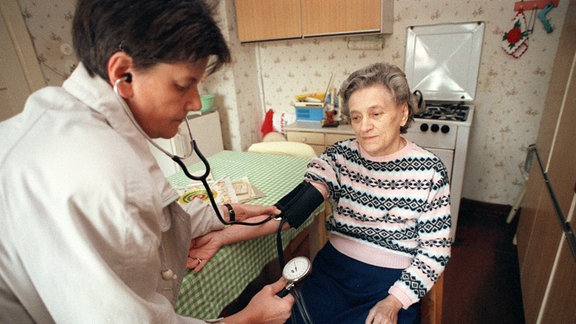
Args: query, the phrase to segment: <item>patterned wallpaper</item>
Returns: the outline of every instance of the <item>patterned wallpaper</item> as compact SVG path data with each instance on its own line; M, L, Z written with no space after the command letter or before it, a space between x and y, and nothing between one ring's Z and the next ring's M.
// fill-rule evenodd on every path
M527 146L535 142L560 33L568 2L563 1L547 15L555 30L548 35L540 21L536 21L533 33L528 41L528 50L518 60L507 54L502 49L502 35L513 27L512 21L516 13L513 9L515 1L490 0L445 1L429 0L395 0L394 5L394 34L385 36L310 39L268 42L241 46L256 48L262 95L249 101L256 106L259 100L264 100L264 110L272 109L276 112L295 113L290 103L296 93L324 91L332 72L335 76L335 85L339 85L349 73L360 67L374 62L385 61L404 67L406 40L406 30L408 26L478 21L484 21L486 25L475 105L476 113L471 131L463 197L481 201L513 205L521 191L524 180L520 168L525 159ZM372 42L371 50L357 50L353 47ZM531 12L526 12L527 20ZM243 69L252 69L248 65Z
M472 127L463 197L481 201L512 205L521 191L524 180L520 172L526 153L526 149L536 138L558 40L567 7L567 1L563 1L547 15L555 31L547 34L540 22L536 21L533 34L529 38L527 52L517 60L502 50L502 35L513 27L514 1L494 0L469 0L465 1L435 0L394 0L394 34L381 36L345 37L281 41L240 45L237 36L233 2L227 0L220 3L221 25L230 44L234 58L232 65L208 79L202 86L202 91L216 94L215 104L219 107L222 117L224 144L227 149L242 150L260 139L260 126L265 110L272 109L277 113L294 114L290 102L296 93L324 91L331 73L335 74L335 85L339 85L350 72L364 65L380 61L386 61L404 67L406 28L413 25L482 21L486 23L476 99L476 113ZM51 85L60 85L76 62L69 47L71 43L70 26L75 0L64 0L56 2L35 0L18 0L37 51L47 83ZM369 49L353 49L366 44L370 44Z
M59 86L71 72L77 62L72 48L71 25L75 4L74 0L57 1L27 0L18 0L23 15L37 52L38 59L40 63L46 81L48 85Z

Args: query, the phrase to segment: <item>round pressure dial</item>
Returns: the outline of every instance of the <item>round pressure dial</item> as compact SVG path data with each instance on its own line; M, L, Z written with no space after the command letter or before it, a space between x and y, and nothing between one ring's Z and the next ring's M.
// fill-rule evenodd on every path
M303 278L310 272L311 268L311 261L307 257L303 256L299 256L294 258L287 262L283 269L282 274L284 278L290 282L296 282Z
M294 258L287 262L282 271L282 275L288 282L287 286L281 291L276 295L283 297L287 295L292 288L294 288L296 282L300 280L310 273L311 269L311 261L307 257L303 256L299 256Z

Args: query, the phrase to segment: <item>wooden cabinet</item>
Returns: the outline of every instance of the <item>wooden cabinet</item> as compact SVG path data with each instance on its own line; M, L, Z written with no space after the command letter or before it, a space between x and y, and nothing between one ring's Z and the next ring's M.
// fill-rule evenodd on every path
M272 1L262 0L235 0L236 15L238 35L241 42L249 41L290 38L298 38L302 36L300 16L301 10L300 0L276 0Z
M379 0L304 0L302 3L302 33L307 36L337 34L362 33L378 33L382 32L382 14L385 1ZM390 2L390 8L386 8L388 14L392 14L392 5Z
M392 33L393 17L393 0L276 0L272 1L266 0L235 0L236 17L238 29L238 35L241 42L248 42L336 35Z
M572 1L569 5L562 32L543 113L536 145L548 182L546 180L536 158L534 158L526 188L526 193L517 232L518 252L523 300L526 323L576 323L576 312L573 307L576 296L576 257L569 248L568 237L562 228L576 228L574 209L576 205L576 151L573 144L576 133L574 125L576 118L576 85L575 72L576 44L573 40L576 29L576 2ZM567 222L560 224L557 208L561 211ZM549 192L548 185L552 188L554 195Z
M291 124L286 127L288 141L301 142L310 145L318 155L322 153L326 147L331 145L338 141L355 137L352 127L348 125L342 125L336 128L322 128L319 126L319 122L301 121L296 121L295 123Z
M324 142L325 146L329 146L339 141L355 137L355 135L352 130L349 134L341 133L325 133L325 138Z

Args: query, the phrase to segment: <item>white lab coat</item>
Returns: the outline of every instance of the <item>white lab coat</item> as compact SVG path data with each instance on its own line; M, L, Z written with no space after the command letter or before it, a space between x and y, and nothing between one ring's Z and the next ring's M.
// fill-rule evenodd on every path
M144 138L129 121L110 85L99 77L90 78L81 64L62 87L48 87L33 94L27 101L24 112L0 125L0 322L81 323L87 322L154 323L198 322L176 315L173 307L185 268L190 239L222 227L210 207L200 202L192 202L183 209L176 203L177 195L166 180L152 155ZM162 269L172 269L177 276L177 280L163 280L160 275Z

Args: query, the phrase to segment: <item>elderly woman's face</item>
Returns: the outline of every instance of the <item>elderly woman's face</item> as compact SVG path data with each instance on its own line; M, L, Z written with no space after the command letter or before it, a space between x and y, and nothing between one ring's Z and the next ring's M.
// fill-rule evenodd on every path
M404 142L400 136L400 127L406 123L408 118L408 108L407 104L397 105L390 91L384 85L374 85L353 92L349 99L348 104L352 126L355 132L358 142L365 151L372 156L384 156L397 152L404 146Z
M132 81L133 96L127 99L128 104L136 120L145 132L152 138L170 138L176 135L180 124L184 121L189 111L197 111L201 109L201 104L198 86L204 74L208 61L207 57L192 65L185 63L176 63L170 64L160 63L148 69L134 71Z

